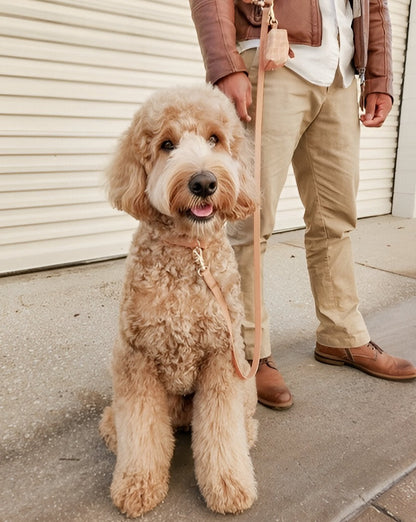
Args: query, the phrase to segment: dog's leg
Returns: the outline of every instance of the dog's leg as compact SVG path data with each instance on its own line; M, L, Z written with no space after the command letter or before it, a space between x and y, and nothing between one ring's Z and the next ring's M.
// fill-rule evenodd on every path
M140 354L129 349L115 356L113 368L114 372L114 400L112 406L117 439L117 460L111 487L111 495L116 506L129 517L135 518L152 509L163 500L168 491L169 469L174 447L174 441L168 409L166 393L153 368Z
M192 427L193 433L192 441L196 475L199 486L209 508L220 513L238 513L250 507L256 498L256 484L253 467L249 454L249 445L244 408L244 382L237 377L228 358L224 357L217 357L212 359L202 373L194 399L194 407Z
M114 422L113 407L109 406L104 409L104 410L99 426L99 430L101 435L107 446L113 453L117 453L117 440Z
M255 444L257 440L258 430L258 420L253 417L255 413L257 404L257 394L255 378L247 380L243 383L244 391L244 400L245 420L248 439L249 448L252 448Z

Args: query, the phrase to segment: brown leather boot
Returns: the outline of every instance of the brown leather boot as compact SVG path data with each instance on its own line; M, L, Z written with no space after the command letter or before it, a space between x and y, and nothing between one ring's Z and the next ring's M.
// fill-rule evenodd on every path
M315 359L326 364L337 365L348 365L374 376L390 380L407 380L416 378L416 367L410 362L406 360L392 356L384 352L381 348L371 341L367 345L351 348L337 348L327 347L317 343L315 351Z
M256 376L256 381L258 400L260 403L269 407L279 410L287 409L291 407L293 403L293 398L284 380L271 356L261 359L260 360L259 367Z

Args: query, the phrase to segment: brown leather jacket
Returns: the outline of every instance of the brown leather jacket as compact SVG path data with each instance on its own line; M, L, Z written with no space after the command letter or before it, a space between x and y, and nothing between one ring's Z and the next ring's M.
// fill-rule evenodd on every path
M243 61L236 49L236 42L259 37L261 20L261 9L242 0L190 0L191 9L207 73L207 81L214 84L220 79L234 72L247 72ZM373 92L386 93L393 97L392 79L391 26L386 0L350 0L355 12L358 9L360 15L353 19L353 26L355 50L354 64L362 82L363 98ZM290 43L316 46L320 46L322 36L321 15L319 7L319 0L274 0L275 12L281 28L287 29Z

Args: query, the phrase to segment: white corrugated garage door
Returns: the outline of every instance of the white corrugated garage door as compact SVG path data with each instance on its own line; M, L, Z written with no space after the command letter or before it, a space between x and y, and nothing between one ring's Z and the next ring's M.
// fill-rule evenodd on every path
M187 0L170 0L155 2L148 0L20 0L16 2L0 0L0 255L0 272L4 273L120 255L127 251L135 221L123 214L113 211L105 200L101 185L101 174L118 136L127 126L131 116L149 93L162 86L199 81L205 77ZM399 99L397 94L395 108L387 124L381 129L362 132L362 179L358 203L360 216L390 213L397 130ZM394 33L395 87L399 94L403 69L409 0L390 0ZM277 213L277 229L301 227L303 210L297 194L294 178L290 175Z
M179 83L193 82L205 76L186 0L153 1L137 0L60 0L52 1L20 0L16 2L1 0L0 5L0 133L1 137L0 198L0 272L6 272L119 255L127 251L135 221L111 209L102 190L102 172L117 138L124 129L144 98L159 87Z

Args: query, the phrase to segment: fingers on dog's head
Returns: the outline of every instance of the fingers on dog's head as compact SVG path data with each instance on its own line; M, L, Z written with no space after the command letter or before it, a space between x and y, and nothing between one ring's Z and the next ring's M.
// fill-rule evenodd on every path
M242 146L240 146L238 154L239 173L240 185L236 203L232 210L231 214L227 218L231 221L244 219L253 214L259 202L254 179L254 142L245 134L241 139Z

